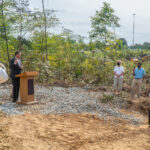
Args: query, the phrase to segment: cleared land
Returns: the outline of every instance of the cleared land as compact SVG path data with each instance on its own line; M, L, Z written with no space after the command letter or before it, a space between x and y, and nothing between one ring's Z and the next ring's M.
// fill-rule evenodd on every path
M6 117L2 116L0 117L1 125L2 130L0 130L1 134L0 135L0 144L2 150L6 149L19 150L63 150L101 150L99 149L106 150L150 150L150 129L145 125L138 127L132 126L123 121L120 120L121 124L119 125L115 124L111 122L102 120L95 116L91 115L84 114L60 115L36 115L26 114L26 115Z
M138 99L134 101L127 101L122 97L116 97L109 103L102 103L103 99L103 95L111 95L110 91L92 90L81 88L71 88L53 87L55 88L40 86L36 86L38 104L29 106L15 105L10 103L11 85L0 86L0 99L1 103L0 108L8 114L0 113L0 150L150 150L150 129L147 124L147 116L144 110L142 115L141 113L143 108L149 105L149 99ZM140 105L144 105L141 110Z

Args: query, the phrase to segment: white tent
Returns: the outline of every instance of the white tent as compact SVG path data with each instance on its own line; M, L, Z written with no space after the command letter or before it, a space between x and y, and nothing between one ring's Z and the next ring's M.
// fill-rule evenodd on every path
M0 84L3 83L5 83L8 79L8 75L6 71L6 67L2 64L0 62Z

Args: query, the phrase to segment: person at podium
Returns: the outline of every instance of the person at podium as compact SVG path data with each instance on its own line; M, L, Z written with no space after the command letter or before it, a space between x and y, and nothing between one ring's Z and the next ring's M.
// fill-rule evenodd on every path
M17 102L19 97L20 82L20 78L16 77L16 75L20 74L23 69L22 63L21 60L21 52L17 51L16 53L15 51L15 57L10 60L10 67L11 71L10 76L12 80L13 90L13 102Z

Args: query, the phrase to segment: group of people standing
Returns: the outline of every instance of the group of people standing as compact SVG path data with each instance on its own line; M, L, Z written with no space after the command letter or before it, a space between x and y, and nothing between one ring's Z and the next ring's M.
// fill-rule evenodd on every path
M145 70L144 69L143 67L142 69L142 63L139 62L137 65L138 66L134 68L133 73L134 78L132 84L132 97L136 96L135 95L136 93L139 98L141 95L141 89L144 78L146 74ZM115 66L114 71L114 93L117 95L119 95L122 90L123 82L123 77L125 73L124 67L121 65L121 61L119 59L117 62L117 66Z
M17 51L16 53L15 51L15 57L11 59L10 64L10 68L11 72L10 75L12 82L13 88L13 92L12 99L13 97L13 102L17 102L19 97L20 79L15 76L18 74L20 74L23 69L23 67L21 61L21 52ZM134 68L133 73L134 78L132 84L132 96L134 97L137 92L137 96L140 97L141 92L141 88L143 80L146 74L144 69L142 68L142 64L140 63L138 63L136 68ZM122 91L123 81L123 77L125 73L124 66L123 68L122 63L119 59L117 62L117 64L114 69L114 92L117 96ZM8 80L8 75L7 77L6 69L2 64L0 64L0 83L2 83ZM1 66L2 65L2 68Z

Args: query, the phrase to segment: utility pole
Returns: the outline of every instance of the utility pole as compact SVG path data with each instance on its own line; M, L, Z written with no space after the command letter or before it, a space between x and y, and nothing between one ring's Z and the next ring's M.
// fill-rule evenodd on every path
M133 47L135 44L135 15L137 14L133 13Z

